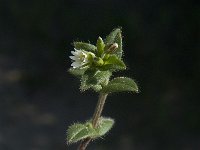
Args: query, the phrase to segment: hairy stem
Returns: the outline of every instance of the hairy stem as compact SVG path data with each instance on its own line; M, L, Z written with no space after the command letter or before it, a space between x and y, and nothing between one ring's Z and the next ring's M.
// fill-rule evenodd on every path
M77 150L85 150L88 145L92 139L90 138L86 138L88 139L83 140L80 144Z
M99 96L99 98L94 112L92 120L92 124L94 128L96 128L98 124L99 119L101 116L101 115L105 102L106 99L108 94L104 93L101 93ZM92 139L90 138L86 138L88 139L83 140L80 144L77 150L85 150L88 145Z
M94 128L96 128L98 124L98 121L101 115L105 102L106 99L108 94L102 93L101 93L99 97L98 103L97 103L95 111L93 115L93 117L92 124Z

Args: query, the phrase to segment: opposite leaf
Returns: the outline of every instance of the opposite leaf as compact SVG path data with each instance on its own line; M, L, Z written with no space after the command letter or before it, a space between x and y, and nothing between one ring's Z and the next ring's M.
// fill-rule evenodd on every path
M75 143L86 138L95 136L96 135L96 131L93 129L91 124L81 124L77 123L79 124L75 124L69 127L69 129L67 131L67 140L68 144Z
M109 71L101 71L94 69L88 69L82 77L81 80L81 88L80 86L81 91L83 91L87 90L91 88L94 90L98 92L99 91L102 89L102 85L106 85L111 75L111 72Z
M95 138L100 137L104 135L111 129L114 124L114 120L110 118L106 118L102 117L99 119L99 123L96 129L97 134L98 133Z
M104 88L103 86L102 92L105 93L120 92L129 91L134 92L138 92L138 87L136 83L135 83L133 79L125 77L117 77L119 78L115 78L108 83Z
M96 48L97 47L89 43L81 42L74 42L73 44L75 49L79 50L83 50L88 51L95 52Z

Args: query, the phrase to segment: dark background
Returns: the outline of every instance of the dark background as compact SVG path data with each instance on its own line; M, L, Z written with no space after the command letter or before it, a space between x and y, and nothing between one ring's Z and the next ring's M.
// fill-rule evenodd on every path
M80 0L0 0L0 7L0 150L74 150L78 145L66 146L66 130L68 126L77 121L83 121L90 118L95 107L98 95L92 92L79 93L79 81L67 72L71 62L68 56L73 48L71 44L74 40L89 41L94 43L99 35L105 37L113 28L121 26L123 31L124 49L125 54L124 59L130 69L115 75L123 75L135 78L140 88L140 94L123 93L110 95L107 100L103 115L115 118L116 124L109 134L104 138L96 141L89 146L88 150L192 150L200 150L200 104L199 100L200 42L200 3L190 0L167 0L115 0L110 1Z

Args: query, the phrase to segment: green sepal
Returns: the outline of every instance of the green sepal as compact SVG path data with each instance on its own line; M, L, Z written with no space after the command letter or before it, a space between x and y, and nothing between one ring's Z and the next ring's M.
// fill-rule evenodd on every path
M105 47L105 51L109 48L111 44L116 43L118 44L118 48L115 50L114 54L118 56L120 59L122 56L123 51L122 48L122 38L121 29L119 28L114 29L106 38L105 41L106 46Z
M97 47L89 43L81 42L73 42L74 48L78 50L83 50L93 52L95 52L97 48L95 48Z
M79 124L81 123L77 123L73 125L68 128L67 133L67 143L70 144L75 143L86 138L90 137L94 137L96 134L96 132L94 128L93 128L91 123Z
M111 72L109 71L100 71L96 69L88 69L84 74L81 79L81 84L80 88L82 92L83 91L90 89L90 88L97 92L101 90L102 88L102 86L106 85L111 75Z
M87 66L83 67L75 68L70 68L68 71L69 73L77 77L81 77L89 67Z
M97 41L96 48L97 46L97 56L100 57L102 57L100 56L104 53L104 49L105 45L104 42L100 36Z
M95 65L98 66L102 66L104 63L103 59L99 57L95 57L93 60Z
M134 80L130 78L124 77L118 77L116 78L115 78L112 80L105 86L104 85L103 89L100 91L104 93L121 92L127 91L136 92L137 94L138 90L138 87Z

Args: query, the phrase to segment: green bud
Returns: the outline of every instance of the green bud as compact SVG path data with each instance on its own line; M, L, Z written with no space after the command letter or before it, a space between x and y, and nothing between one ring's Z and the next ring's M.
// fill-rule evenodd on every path
M102 53L103 55L105 45L104 42L100 36L97 41L97 45L96 43L97 49L97 56L101 57Z
M100 57L95 57L94 60L95 65L100 66L101 66L105 63L104 62Z
M89 52L87 55L89 62L93 62L94 56L95 58L94 54Z

